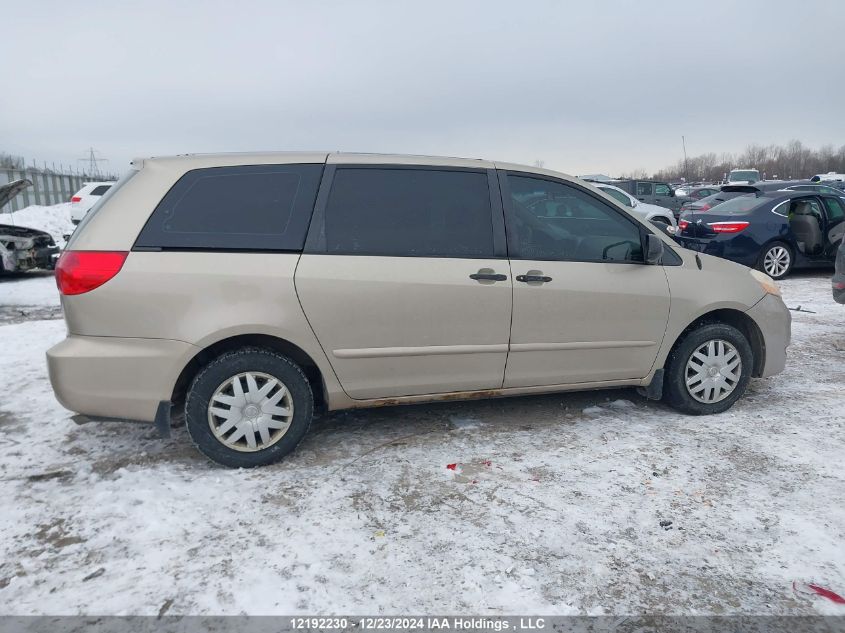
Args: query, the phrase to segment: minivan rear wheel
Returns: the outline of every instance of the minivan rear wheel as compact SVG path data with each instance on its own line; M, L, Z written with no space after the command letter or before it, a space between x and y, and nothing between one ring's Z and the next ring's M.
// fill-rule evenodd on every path
M269 350L254 348L246 348L225 353L204 367L193 380L186 396L185 413L187 429L197 448L212 461L225 466L249 468L274 463L293 451L307 432L313 416L314 399L309 381L299 366L287 357Z
M753 352L745 336L735 327L725 324L705 324L689 332L671 353L668 360L664 387L665 399L669 405L683 412L695 415L704 415L720 413L730 408L743 394L750 380L753 363Z

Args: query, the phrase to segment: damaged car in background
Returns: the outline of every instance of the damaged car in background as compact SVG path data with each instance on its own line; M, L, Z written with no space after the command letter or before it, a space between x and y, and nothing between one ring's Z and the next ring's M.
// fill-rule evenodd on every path
M37 268L45 269L54 267L55 261L60 249L56 244L52 236L44 231L0 222L0 274L25 271ZM0 209L26 188L32 186L32 182L26 179L11 182L0 186Z

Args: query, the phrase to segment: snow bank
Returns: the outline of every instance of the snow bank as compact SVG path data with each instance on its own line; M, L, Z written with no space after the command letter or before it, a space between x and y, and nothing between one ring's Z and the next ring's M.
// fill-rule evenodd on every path
M71 203L62 203L57 205L47 206L33 205L12 213L0 213L0 224L11 224L45 231L51 234L58 245L63 246L64 242L63 236L71 234L75 228L70 219Z
M60 298L53 274L47 274L39 272L26 275L19 278L7 279L0 278L0 306L24 306L57 307L60 303Z

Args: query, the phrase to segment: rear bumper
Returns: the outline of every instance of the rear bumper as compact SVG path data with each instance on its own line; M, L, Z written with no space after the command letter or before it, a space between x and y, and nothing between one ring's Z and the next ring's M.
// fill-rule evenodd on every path
M765 352L764 363L760 373L760 377L768 377L779 373L784 370L786 362L786 350L791 340L791 314L779 296L767 295L746 313L755 321L763 337L763 344Z
M47 351L47 361L50 380L57 399L66 408L93 418L124 419L154 422L161 402L169 402L178 375L186 361L198 349L182 341L155 339L100 337L70 335L64 340Z

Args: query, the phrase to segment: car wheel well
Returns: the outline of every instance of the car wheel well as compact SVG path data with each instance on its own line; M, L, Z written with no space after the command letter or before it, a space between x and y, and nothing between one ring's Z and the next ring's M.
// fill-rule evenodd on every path
M761 376L765 365L765 343L761 331L753 319L743 312L732 309L718 309L704 314L688 325L677 338L672 347L670 354L675 350L688 333L705 324L725 324L730 325L742 332L752 349L754 359L752 376L757 377Z
M325 411L326 399L322 373L311 357L303 349L288 341L274 336L259 334L245 334L220 340L205 348L195 355L183 369L176 381L171 397L171 401L177 411L181 411L189 385L201 369L223 353L247 347L268 349L288 357L300 367L310 383L315 400L315 407Z

